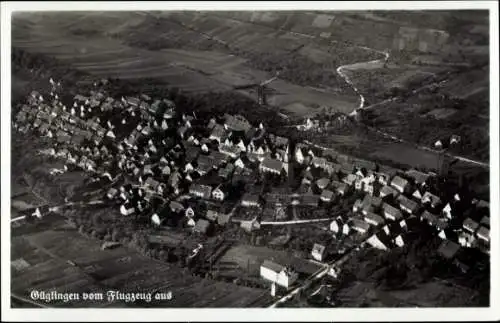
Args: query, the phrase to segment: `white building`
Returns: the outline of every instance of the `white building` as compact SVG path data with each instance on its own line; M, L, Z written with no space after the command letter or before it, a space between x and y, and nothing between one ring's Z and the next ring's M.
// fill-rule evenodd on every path
M367 241L368 243L375 248L386 251L388 250L388 248L379 238L376 234L373 234Z
M260 268L260 273L261 277L278 285L288 289L294 284L298 277L298 274L293 270L284 266L280 265L266 259L262 264Z
M452 217L452 209L450 204L448 202L445 207L444 207L442 211L445 216L449 219L453 218Z
M156 213L152 215L151 220L153 224L159 226L161 224L161 220L158 215L158 213L157 215Z
M126 203L121 205L120 210L121 214L127 216L133 214L135 212L135 208L129 203Z
M313 258L314 259L321 262L323 260L326 248L323 245L315 243L313 246L311 253L311 255Z
M216 200L223 201L225 198L225 194L219 186L212 191L212 197Z

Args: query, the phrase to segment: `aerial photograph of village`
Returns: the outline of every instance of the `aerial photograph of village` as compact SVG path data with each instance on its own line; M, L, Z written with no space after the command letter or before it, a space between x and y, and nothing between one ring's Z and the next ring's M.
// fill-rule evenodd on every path
M36 11L13 12L11 22L10 303L12 308L233 308L490 307L490 33L489 10L353 11Z

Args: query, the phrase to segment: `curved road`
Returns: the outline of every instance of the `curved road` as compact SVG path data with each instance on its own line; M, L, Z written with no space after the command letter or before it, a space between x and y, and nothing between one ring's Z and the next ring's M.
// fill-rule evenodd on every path
M398 97L393 97L366 107L364 106L365 100L364 96L359 91L344 71L349 70L373 68L379 68L383 67L384 62L389 59L389 52L383 52L363 46L356 46L359 48L376 52L385 56L384 58L378 60L374 60L366 62L363 62L340 66L337 68L337 72L354 90L360 97L360 104L358 109L368 110L388 102L395 101ZM395 141L412 145L419 149L429 151L438 154L443 152L428 147L415 144L373 127L369 127L369 129L375 131L380 134ZM485 168L490 168L489 163L471 159L463 156L445 153L447 156ZM439 86L447 82L446 79L436 83L428 84L414 90L410 93L416 94L423 90L433 86ZM356 110L355 109L350 115L356 115ZM315 145L317 147L323 149L328 148Z

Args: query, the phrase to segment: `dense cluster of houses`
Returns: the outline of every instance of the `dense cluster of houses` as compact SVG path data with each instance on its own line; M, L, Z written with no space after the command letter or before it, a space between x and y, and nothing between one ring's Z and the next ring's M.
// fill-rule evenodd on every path
M58 93L52 92L47 99L34 90L29 96L26 104L22 106L13 123L14 128L21 132L34 130L44 137L52 138L52 146L40 152L58 158L64 158L67 162L63 172L74 166L91 172L112 182L122 173L125 178L121 186L109 188L106 198L120 202L120 212L125 216L149 214L153 223L161 225L169 213L181 213L186 216L188 225L199 229L207 226L195 224L200 220L224 224L228 222L229 215L218 210L209 208L206 214L195 214L197 201L201 200L210 203L223 203L227 199L232 182L243 179L254 180L257 173L283 174L288 170L288 139L267 133L263 125L254 128L243 116L226 115L208 120L197 118L196 114L179 114L172 100L153 100L145 95L138 97L127 97L116 100L106 95L104 91L94 90L87 96L78 94L73 97L71 105L68 109L68 98L61 100ZM206 178L216 179L207 184Z
M154 99L148 96L113 98L98 90L93 90L88 97L79 94L68 100L73 103L67 107L55 91L46 98L34 90L16 116L12 126L20 132L35 130L42 136L53 139L53 146L41 152L67 161L64 171L74 166L94 173L99 177L113 183L119 175L123 175L123 181L106 192L106 197L118 203L122 216L148 216L153 224L161 226L174 214L179 215L196 233L207 234L215 224L226 225L232 214L222 211L220 206L234 194L232 187L237 182L253 183L264 174L286 180L292 162L301 165L300 185L296 193L273 191L264 194L258 190L245 191L238 203L239 208L262 212L264 204L273 204L272 212L283 217L283 205L300 205L314 207L331 204L355 192L363 193L352 207L353 216L346 214L338 215L328 227L337 239L351 234L367 236L366 243L383 250L405 245L412 227L415 223L424 221L435 228L447 246L479 247L488 250L489 240L489 205L486 201L467 200L457 193L451 201L445 201L428 183L434 174L415 170L401 171L339 153L332 150L321 150L303 143L293 144L286 138L269 133L262 123L257 126L251 125L243 116L227 114L209 119L198 118L195 113L181 113L169 99ZM287 287L296 277L292 270L269 262L261 268L261 274L275 283ZM318 242L311 251L312 258L322 262L328 250Z
M368 236L366 242L375 247L384 250L397 246L404 246L413 227L420 222L424 222L435 228L439 237L466 248L477 247L485 252L489 252L489 202L475 199L471 200L457 192L451 201L444 201L428 182L435 174L422 172L414 169L403 171L391 169L383 169L370 162L352 160L345 156L337 154L331 154L326 157L316 157L311 150L304 149L299 145L295 152L295 160L308 165L302 181L309 189L315 188L321 202L330 202L337 197L343 197L356 191L365 194L363 198L357 199L352 207L353 217L343 213L331 222L330 227L336 238L340 239L354 233ZM315 246L312 251L312 257L321 261L326 249ZM311 176L311 168L320 168L323 172Z
M93 91L89 97L78 95L73 98L73 103L70 108L64 104L57 93L51 92L48 98L44 98L40 93L34 91L28 96L27 104L23 105L13 121L13 127L23 133L31 130L43 137L52 138L53 146L40 152L52 156L66 159L68 165L65 170L69 167L77 167L93 172L103 172L113 155L113 145L115 137L114 126L109 122L103 126L98 115L104 112L113 100L105 97L103 93Z
M303 123L296 126L297 130L302 131L313 131L320 132L330 130L330 129L341 128L347 125L351 122L345 114L339 113L335 113L334 115L330 115L327 120L315 118L306 118Z

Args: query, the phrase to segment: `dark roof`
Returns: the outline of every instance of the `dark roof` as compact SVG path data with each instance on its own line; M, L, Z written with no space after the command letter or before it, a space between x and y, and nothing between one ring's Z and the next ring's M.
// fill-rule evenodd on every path
M381 224L385 222L384 218L374 213L370 212L368 212L365 216L365 220L369 219L379 224Z
M249 193L245 193L242 198L242 201L245 201L254 203L258 203L259 201L259 196L256 194Z
M279 136L275 136L274 139L274 144L279 147L284 147L288 145L289 143L289 139L284 137Z
M317 243L314 243L312 250L314 253L314 251L319 253L322 254L323 254L326 248L325 246Z
M391 184L391 186L395 186L404 187L409 184L407 180L400 177L401 176L396 176L392 179Z
M174 211L184 210L184 206L180 203L176 201L171 201L169 205L169 206L173 212Z
M251 127L250 123L242 116L240 115L236 115L234 116L226 114L225 117L225 123L228 127L229 128L236 131L248 131Z
M265 158L262 162L262 167L273 169L279 172L282 168L283 167L283 163L280 161L275 159L269 158Z
M472 231L476 231L480 224L470 218L466 218L463 222L463 227L468 229Z
M219 214L219 216L217 218L217 223L220 225L224 225L228 223L230 219L231 215L232 214Z
M490 206L489 202L482 200L480 200L476 205L477 208L489 208Z
M380 207L382 204L382 199L379 197L372 196L368 194L366 194L363 200L363 207L367 207L370 205L374 206L375 207Z
M425 192L422 197L422 200L423 202L429 200L432 205L436 205L441 203L441 199L437 196L429 192Z
M212 221L218 220L217 219L220 213L214 210L208 209L210 210L207 210L206 214L206 218Z
M387 213L391 215L397 219L395 220L402 218L402 215L400 210L395 207L392 206L387 203L383 203L382 207L385 213Z
M323 190L321 196L321 198L328 200L329 200L333 197L334 193L332 191L328 190Z
M477 233L475 233L479 236L480 234L481 236L489 238L490 236L490 230L487 228L483 226L481 226L477 231Z
M344 183L337 181L331 181L331 185L337 189L337 190L341 191L345 191L347 189L348 185L345 183Z
M330 180L328 178L324 177L322 178L321 178L316 181L316 185L322 189L328 186L330 182Z
M400 193L392 187L386 185L381 188L380 193L382 193L386 196L388 195L392 195L394 196Z
M460 249L460 245L454 242L448 240L444 240L438 249L438 253L439 253L443 256L448 259L452 259L457 253Z
M218 151L211 151L210 155L209 155L213 160L213 162L215 166L219 166L228 160L228 156Z
M208 231L210 224L210 222L204 219L201 219L196 222L194 229L195 232L204 233L204 234Z
M402 195L401 194L398 198L398 202L403 206L406 208L410 209L412 212L418 209L419 206L417 202L413 201Z
M427 180L430 175L419 171L414 169L413 169L406 171L406 175L410 177L418 184L423 183Z
M219 146L219 151L225 154L231 154L238 155L240 152L239 146L233 145L234 146L228 145L223 144Z
M422 219L425 219L429 224L434 225L438 222L438 216L434 214L433 214L426 210L422 214Z
M336 159L340 164L345 165L352 165L350 166L354 167L351 163L351 157L347 155L341 154L337 154Z
M488 228L490 225L490 217L488 216L483 216L480 221L480 224L486 225Z
M358 159L354 161L354 164L356 168L361 169L363 168L367 170L372 170L372 171L376 170L376 169L377 166L375 162L364 160Z
M301 198L301 204L305 205L316 206L318 205L320 197L319 195L309 194L303 194Z
M220 124L216 124L212 130L210 136L214 136L213 137L222 139L225 136L226 132L225 128L221 125Z
M251 128L247 130L245 134L246 139L249 140L251 139L256 135L257 131L255 128Z
M368 231L370 227L371 226L362 219L357 217L355 217L351 219L352 226L355 228L362 229L360 230Z

